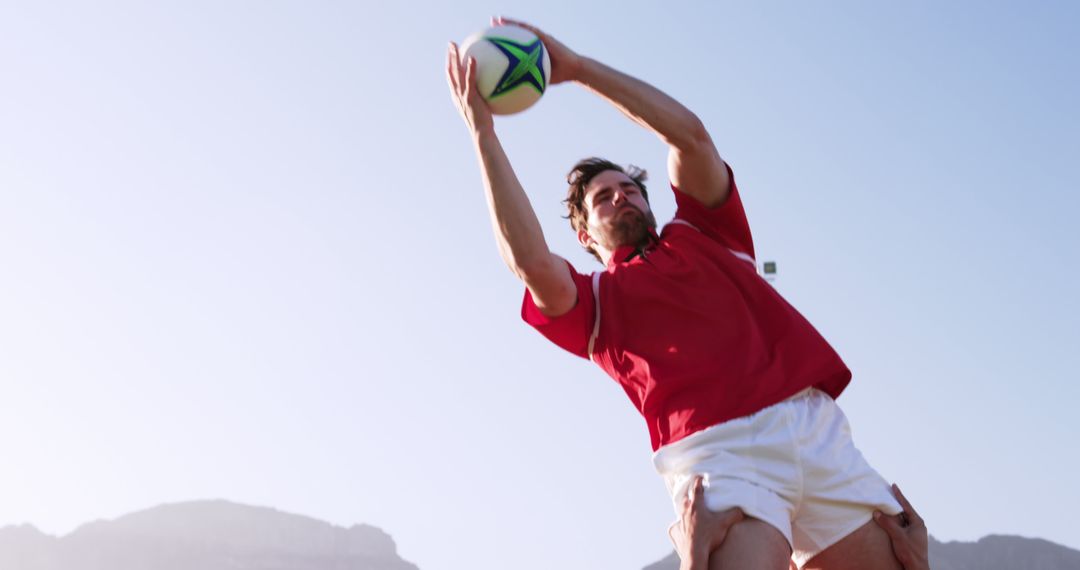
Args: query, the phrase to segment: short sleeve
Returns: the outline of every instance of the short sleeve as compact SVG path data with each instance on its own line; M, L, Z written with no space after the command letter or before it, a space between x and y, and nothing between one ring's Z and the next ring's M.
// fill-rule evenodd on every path
M673 186L677 208L675 219L689 223L709 237L718 241L730 249L746 254L756 259L751 233L732 170L727 166L731 185L730 193L722 205L712 208L708 208L695 198Z
M568 263L577 292L577 299L573 308L565 314L555 317L544 315L535 304L530 291L526 288L521 311L522 319L537 330L549 340L564 349L583 358L588 358L588 344L592 331L595 312L595 307L590 276L579 273Z

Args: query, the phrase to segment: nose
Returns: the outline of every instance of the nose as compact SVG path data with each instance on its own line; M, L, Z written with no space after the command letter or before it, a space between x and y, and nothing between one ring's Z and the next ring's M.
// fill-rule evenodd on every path
M614 205L618 205L624 201L626 201L627 197L625 193L621 190L615 190L612 195L612 202Z

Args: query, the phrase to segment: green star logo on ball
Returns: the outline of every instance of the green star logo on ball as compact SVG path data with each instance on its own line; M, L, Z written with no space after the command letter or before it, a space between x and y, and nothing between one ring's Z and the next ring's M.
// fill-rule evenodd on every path
M509 65L490 96L493 98L511 91L523 84L529 84L542 95L546 87L546 78L542 67L543 55L543 45L539 39L527 44L520 43L505 38L487 37L486 39L507 56Z

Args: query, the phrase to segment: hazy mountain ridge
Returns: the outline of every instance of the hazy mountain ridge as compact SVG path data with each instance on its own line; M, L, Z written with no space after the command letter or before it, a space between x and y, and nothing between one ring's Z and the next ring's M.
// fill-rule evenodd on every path
M1080 570L1080 552L1045 540L1003 535L989 535L973 543L956 541L944 543L931 539L930 554L931 567L936 570Z
M961 542L955 541L943 543L931 537L929 547L930 565L933 570L1080 570L1080 551L1040 539L1033 539L1016 536L990 535L973 542ZM644 568L643 570L679 570L679 560L673 552L665 558Z
M44 534L30 524L0 528L0 570L418 570L417 566L400 558L390 535L368 524L341 528L313 518L286 513L270 508L241 505L224 501L198 501L165 505L126 515L111 521L97 521L83 525L63 538ZM931 537L930 549L931 565L935 570L1080 570L1080 552L1042 539L991 535L974 542L939 542ZM678 560L673 553L643 570L678 570Z
M390 535L368 524L341 528L307 517L285 513L270 508L241 505L224 501L197 501L165 505L123 516L111 521L96 521L82 526L64 537L49 536L28 525L0 528L0 570L192 570L418 570L416 566L400 558Z

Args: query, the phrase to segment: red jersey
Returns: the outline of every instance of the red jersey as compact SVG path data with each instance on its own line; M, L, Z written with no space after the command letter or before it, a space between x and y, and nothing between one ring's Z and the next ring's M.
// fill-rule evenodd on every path
M555 344L581 357L590 359L617 381L647 422L653 450L713 425L756 412L813 385L836 398L850 381L851 372L815 328L757 273L752 238L733 176L730 195L722 206L711 209L674 187L677 215L643 253L628 245L615 251L607 268L587 276L570 267L578 292L577 304L566 314L550 318L541 313L526 289L521 317Z

